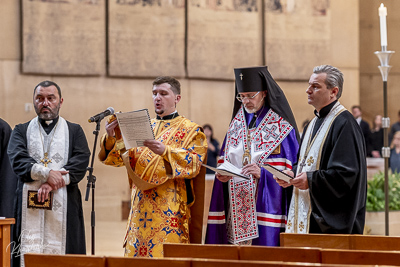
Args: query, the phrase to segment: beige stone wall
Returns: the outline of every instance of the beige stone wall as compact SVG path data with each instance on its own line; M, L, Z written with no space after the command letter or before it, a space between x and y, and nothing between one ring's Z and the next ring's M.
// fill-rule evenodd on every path
M16 124L28 121L36 115L32 106L32 92L35 85L46 79L54 80L62 87L64 101L60 114L68 120L81 124L86 134L90 147L92 151L94 125L87 122L89 117L111 106L116 110L127 111L142 108L148 108L154 116L150 91L152 78L117 78L104 75L90 77L74 76L62 76L22 74L21 65L23 57L21 53L21 22L19 1L11 0L0 0L0 117L8 121L12 127ZM345 75L345 87L341 102L347 107L361 102L364 107L365 96L363 87L360 95L360 52L369 55L359 43L359 0L336 0L330 2L329 36L323 37L329 40L329 62L321 62L317 64L331 64L341 68ZM183 90L182 99L178 107L180 113L200 124L209 123L214 127L215 136L221 143L230 121L234 96L234 84L232 80L212 77L199 79L182 77L181 81ZM121 201L129 200L130 196L127 179L124 169L104 166L96 159L95 163L96 187L96 220L121 220ZM308 58L301 55L297 55L290 59L301 67L303 63L307 69L303 75L294 79L287 78L278 80L290 103L299 127L304 120L313 118L313 108L307 105L307 97L305 92L312 69L307 63ZM361 74L363 86L379 85L379 79L375 77L378 72L373 72L366 81L363 80L365 71ZM376 106L373 94L367 94L371 99L364 108L371 114ZM90 216L90 202L83 202L86 219ZM392 40L394 34L389 32L389 47L393 47L396 40ZM86 190L86 177L81 183L83 198ZM375 14L371 12L361 16L362 21ZM395 80L391 77L390 86L395 86ZM100 134L104 134L104 121ZM372 103L370 112L366 106ZM195 71L195 65L191 65L191 69ZM367 26L361 30L370 30ZM379 33L371 32L371 36ZM301 5L301 0L295 2ZM389 15L395 13L389 10ZM361 53L361 59L366 58ZM274 69L270 69L273 76ZM378 43L375 50L379 48Z

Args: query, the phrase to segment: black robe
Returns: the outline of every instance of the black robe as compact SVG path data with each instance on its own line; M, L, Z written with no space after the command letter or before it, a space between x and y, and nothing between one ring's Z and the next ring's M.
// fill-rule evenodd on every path
M67 187L67 220L66 243L66 254L86 254L85 233L81 194L78 185L85 175L89 161L90 153L85 135L80 125L72 123L67 121L69 132L69 156L67 164L63 167L69 172L70 178L70 183ZM16 225L14 232L14 241L19 242L18 238L21 233L22 205L27 204L22 202L22 198L23 184L27 182L34 182L30 176L32 165L37 162L29 155L27 147L27 130L29 122L17 125L12 132L8 148L8 152L13 170L19 176L14 207L15 211ZM19 260L14 260L14 266L19 266Z
M13 218L14 216L13 208L14 196L16 188L17 182L16 176L12 170L7 152L7 148L12 129L4 120L0 119L0 217Z
M353 117L351 113L346 110L337 116L331 126L322 149L319 170L307 173L312 212L310 218L309 233L350 234L363 234L365 219L366 206L367 184L366 150L364 138L361 129Z

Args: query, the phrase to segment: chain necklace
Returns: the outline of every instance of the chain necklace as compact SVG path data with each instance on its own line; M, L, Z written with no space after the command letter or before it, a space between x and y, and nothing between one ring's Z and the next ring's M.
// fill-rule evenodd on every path
M47 150L45 150L44 138L43 138L41 130L41 126L38 119L39 131L43 148L44 156L40 161L40 162L44 164L45 167L48 167L48 164L52 162L51 158L49 158L50 154L49 156L50 147L54 137L58 124L59 121L57 121L57 123L54 128L52 132L53 132L51 138L50 142L48 143Z
M252 126L250 125L248 127L246 126L246 135L247 144L244 145L245 150L242 159L242 165L245 166L251 163L251 155L250 151L251 147L251 132L250 134L251 129L248 129ZM256 118L254 122L256 126L256 121L258 116L257 113L258 112L255 112L253 118ZM263 107L259 113L259 115L262 114L263 111L265 107L264 105ZM256 130L255 128L254 131ZM251 124L251 122L249 123ZM244 124L246 125L246 123Z

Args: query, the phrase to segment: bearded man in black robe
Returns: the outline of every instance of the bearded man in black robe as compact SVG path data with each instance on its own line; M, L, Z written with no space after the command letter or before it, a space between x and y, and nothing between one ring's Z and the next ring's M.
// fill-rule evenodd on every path
M12 253L14 266L24 266L23 254L28 253L63 254L86 254L84 223L81 196L78 184L84 177L89 160L90 153L85 135L81 127L77 124L72 123L59 116L59 110L63 102L59 86L52 81L45 81L38 84L34 90L33 103L38 116L26 123L17 125L12 132L8 148L8 153L13 170L18 176L18 181L15 206L16 222L14 234L14 249Z
M366 150L364 139L361 129L350 112L345 109L338 101L341 95L344 81L342 72L336 68L328 65L324 65L315 67L309 81L309 85L306 91L308 98L308 103L314 107L316 117L309 123L302 137L300 149L298 155L298 163L293 172L284 171L294 177L289 183L278 179L275 180L283 187L294 186L293 195L290 206L286 228L286 232L293 233L318 233L341 234L362 234L365 220L367 185Z

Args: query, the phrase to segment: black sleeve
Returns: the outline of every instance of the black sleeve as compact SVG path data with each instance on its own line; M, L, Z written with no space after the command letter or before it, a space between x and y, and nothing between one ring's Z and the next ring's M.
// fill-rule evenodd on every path
M69 171L70 179L70 184L77 184L82 180L85 175L87 166L89 162L90 152L87 141L86 137L80 125L68 122L68 126L70 130L69 142L70 142L69 154L69 158L67 164L63 167Z
M320 169L313 172L312 179L312 184L319 187L319 189L316 193L322 198L336 197L340 198L342 195L346 195L354 186L360 174L360 170L366 167L360 162L365 162L366 152L364 144L363 136L357 128L357 124L352 126L350 122L346 122L338 127L333 126L327 141L324 146ZM326 191L322 194L320 193Z
M215 148L215 151L213 153L215 157L219 157L218 156L220 152L220 148L219 143L216 139L213 139L213 144Z
M8 153L11 165L16 175L18 175L23 182L33 182L33 179L31 177L31 172L32 166L37 162L28 154L26 134L27 128L29 123L25 124L20 124L15 127L11 134L7 152Z
M0 152L0 162L1 162L6 159L7 149L8 144L11 133L11 128L4 120L0 119L0 145L1 143ZM7 159L8 161L8 156Z

